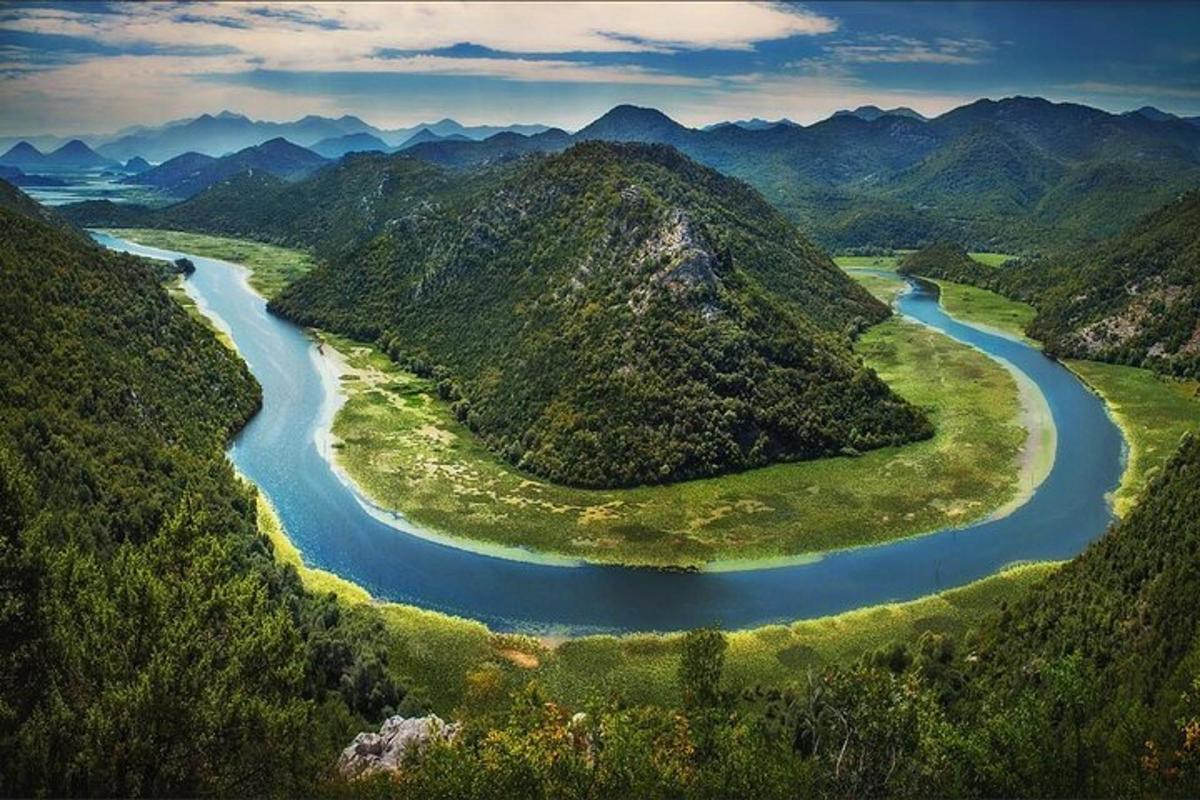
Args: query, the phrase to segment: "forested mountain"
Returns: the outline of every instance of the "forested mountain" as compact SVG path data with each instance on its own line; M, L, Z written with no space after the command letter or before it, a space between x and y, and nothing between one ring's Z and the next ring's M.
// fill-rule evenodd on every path
M572 137L560 129L553 128L527 137L516 133L499 133L481 141L445 140L423 142L401 148L403 152L434 164L451 167L472 167L510 160L527 154L560 152L572 144Z
M258 387L242 362L177 305L159 285L164 266L102 249L7 184L0 182L0 765L0 794L129 796L306 794L358 714L375 721L404 691L381 664L379 620L304 593L293 570L280 567L255 527L253 494L233 475L222 445L259 407Z
M607 486L683 479L784 460L879 446L929 434L928 422L852 359L846 335L888 312L851 281L747 186L701 167L668 148L594 144L494 172L488 180L446 191L430 176L434 194L424 201L405 200L409 213L389 221L378 236L344 258L327 262L273 300L272 309L295 320L382 341L394 357L444 377L443 392L455 402L456 412L492 449L528 471L568 484Z
M304 177L329 161L320 155L281 138L277 138L230 155L215 159L200 153L187 153L171 159L158 166L123 179L124 183L152 186L173 197L187 198L212 185L239 173L259 171L285 179Z
M390 149L386 142L376 136L366 133L357 133L332 137L321 140L310 146L310 150L328 159L337 159L351 152L388 152Z
M1185 190L1200 185L1200 129L1186 121L1111 114L1084 106L1016 96L1002 101L980 100L928 121L903 110L839 114L813 125L720 125L704 130L685 128L657 110L620 105L570 137L509 137L447 148L413 149L412 154L446 166L471 166L532 152L554 152L588 139L667 143L704 164L745 180L824 245L834 247L873 245L913 247L950 237L979 248L1035 251L1066 243L1076 244L1111 235Z
M1148 366L1181 375L1200 376L1200 234L1200 191L1193 191L1140 220L1126 231L1084 251L1069 251L1009 263L999 270L977 264L957 245L940 244L907 256L901 266L902 271L974 284L1029 302L1039 310L1028 333L1044 341L1049 354L1087 358Z
M619 105L574 134L538 126L511 126L507 129L467 128L448 120L401 131L356 130L322 142L323 154L334 159L354 150L381 149L380 141L441 166L472 169L535 153L561 152L576 142L595 140L670 144L701 163L747 181L823 246L838 248L869 246L918 247L941 240L957 240L978 249L1033 253L1068 245L1079 246L1114 234L1182 192L1200 185L1200 127L1169 115L1111 114L1090 107L1016 96L1000 101L980 100L928 120L909 110L862 107L805 127L794 124L721 124L701 130L684 127L656 109ZM204 125L251 126L259 137L265 128L237 115L218 115ZM306 136L322 117L292 123L271 125L290 136ZM303 145L318 139L292 138Z

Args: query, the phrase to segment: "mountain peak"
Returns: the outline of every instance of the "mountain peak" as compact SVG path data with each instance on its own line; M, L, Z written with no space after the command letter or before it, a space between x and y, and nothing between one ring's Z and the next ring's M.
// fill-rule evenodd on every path
M613 108L575 134L576 140L599 139L614 141L670 141L685 134L690 130L675 121L658 109L622 104Z
M1125 112L1124 116L1138 116L1155 121L1166 121L1178 119L1177 115L1163 111L1152 106L1146 105L1133 111Z
M29 156L40 157L44 155L41 151L27 141L20 141L9 149L3 156L5 158L12 156Z

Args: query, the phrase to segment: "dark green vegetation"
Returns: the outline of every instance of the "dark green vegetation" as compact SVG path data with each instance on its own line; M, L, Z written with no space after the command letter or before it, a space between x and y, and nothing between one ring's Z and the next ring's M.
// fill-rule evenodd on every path
M399 797L929 797L1194 796L1200 789L1200 606L1184 601L1200 592L1200 517L1200 439L1188 440L1129 517L1079 557L961 637L929 633L910 644L882 648L853 665L812 671L787 684L732 692L725 669L728 644L720 633L698 630L684 639L678 664L678 698L669 705L624 704L611 698L582 705L588 715L551 701L535 682L471 721L456 742L434 746L392 780L353 787ZM479 676L475 691L485 691L488 683Z
M1110 236L1200 182L1200 126L1167 116L1115 115L1082 105L1052 103L1040 98L1013 97L999 101L979 100L928 121L899 110L840 114L805 128L791 123L716 126L706 130L688 129L653 109L619 106L571 136L555 128L530 135L508 130L480 141L433 136L431 141L405 143L405 153L453 169L497 164L533 153L558 152L587 139L669 144L701 163L748 182L818 243L837 250L873 246L918 247L942 240L961 241L973 249L1036 253Z
M223 157L217 158L194 152L184 153L159 165L123 179L124 183L151 186L172 197L186 198L235 175L263 172L284 179L295 179L307 175L326 163L327 159L310 150L293 144L282 138L277 138Z
M961 248L951 244L939 244L905 257L900 271L976 285L1034 305L1038 312L1027 333L1045 342L1045 350L1052 355L1094 359L1151 368L1176 375L1200 377L1200 235L1200 193L1194 190L1142 219L1122 233L1090 248L1011 262L995 269L975 263Z
M293 569L280 567L256 527L254 493L235 477L223 453L224 441L258 409L258 387L241 362L167 296L159 282L171 268L104 250L44 212L8 184L0 184L0 760L0 795L250 795L306 792L346 733L401 703L405 689L384 665L383 627L376 617L305 593Z
M586 486L630 485L693 478L770 463L873 448L930 435L930 424L851 357L846 335L887 316L887 309L850 281L748 187L690 162L668 148L592 143L506 171L474 190L441 200L443 207L393 226L344 260L323 265L283 290L271 308L299 322L378 341L393 358L439 380L458 417L513 465L558 482Z
M888 315L887 308L857 286L748 186L697 165L669 148L589 143L564 153L463 175L402 156L359 155L293 185L259 174L242 176L174 207L144 214L144 222L311 247L321 265L273 299L271 309L301 323L379 342L393 358L425 376L434 376L461 419L495 452L524 470L565 484L615 486L680 480L782 461L871 449L931 435L929 422L853 359L848 337ZM80 210L93 223L109 220L96 208L113 210L118 225L143 212L94 205Z
M11 794L310 794L351 727L373 725L402 694L393 667L400 652L416 662L435 645L382 626L375 611L308 599L291 571L272 566L264 541L253 533L253 500L235 481L220 454L221 442L253 408L253 384L230 357L155 288L157 273L134 259L101 253L65 230L6 209L0 221L3 347L0 417L0 637L0 779ZM1152 482L1140 504L1098 544L967 635L928 634L847 665L802 674L812 655L801 645L776 657L787 676L743 694L720 635L700 631L680 645L676 698L658 703L632 699L611 684L569 705L551 703L536 684L514 694L512 670L494 662L463 675L457 706L436 709L467 724L457 744L434 747L393 782L322 787L332 793L433 797L1014 796L1194 796L1200 792L1200 644L1196 596L1200 591L1200 443L1192 438ZM305 232L280 224L276 201L318 219L361 220L369 239L418 222L428 196L402 189L380 193L381 213L350 198L310 210L295 187L263 179L263 193L226 212L209 197L209 216L244 213L275 241L304 243ZM625 665L587 641L563 645L603 676ZM329 244L307 243L332 262L362 245L349 234ZM659 653L666 645L637 638L629 650ZM437 184L442 173L394 161ZM438 202L469 202L477 188ZM445 677L448 667L425 659L425 668Z
M945 238L966 242L974 248L1029 252L1110 235L1200 181L1200 129L1184 120L1112 115L1089 107L1018 97L1000 101L980 100L928 121L904 113L842 114L807 127L785 123L747 127L726 125L703 131L685 128L656 110L621 105L572 136L549 136L413 148L412 154L443 165L466 166L535 150L559 150L580 139L668 143L700 162L747 181L824 246L842 248L881 245L912 248Z

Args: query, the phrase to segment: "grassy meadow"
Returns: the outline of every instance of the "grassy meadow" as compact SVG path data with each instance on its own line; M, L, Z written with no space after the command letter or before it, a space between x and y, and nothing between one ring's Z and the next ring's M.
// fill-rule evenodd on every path
M940 291L940 302L947 312L963 321L994 329L1023 340L1032 345L1037 346L1036 342L1025 335L1025 330L1036 314L1036 310L1030 305L1008 299L996 293L963 284L937 280Z
M342 384L348 399L333 425L338 462L379 506L401 510L408 519L442 534L605 562L691 566L717 560L769 559L882 541L977 519L1011 499L1016 491L1018 454L1026 433L1016 422L1020 402L1012 376L989 358L928 328L895 318L873 328L859 341L858 352L900 395L931 412L938 433L928 441L846 457L778 465L721 477L669 485L616 490L587 490L554 485L523 475L482 447L437 397L432 383L400 370L377 350L329 335L325 341L348 357Z
M466 709L477 714L505 701L511 691L535 680L551 698L579 708L593 700L619 697L628 702L672 704L678 701L679 634L645 634L588 636L570 639L494 633L479 623L405 605L373 601L363 588L327 572L305 566L300 553L287 537L270 505L260 493L258 511L259 528L272 544L278 559L295 567L309 590L332 593L348 604L370 603L380 612L389 633L391 664L428 692L433 708L443 715ZM846 662L898 642L914 641L926 632L961 635L1002 602L1015 600L1029 586L1055 569L1056 564L1018 565L981 581L914 601L867 608L824 618L730 632L725 674L727 688L740 689L762 683L779 685L798 678L805 669Z
M286 285L312 268L315 264L310 255L301 251L253 241L194 233L152 229L108 229L108 233L145 246L174 250L240 264L250 269L249 283L260 294L270 299Z
M1148 370L1126 366L1083 360L1067 360L1066 365L1101 395L1124 432L1129 446L1129 461L1114 499L1115 510L1120 515L1127 513L1145 487L1176 450L1183 434L1200 430L1200 382L1193 380L1180 380L1162 376Z

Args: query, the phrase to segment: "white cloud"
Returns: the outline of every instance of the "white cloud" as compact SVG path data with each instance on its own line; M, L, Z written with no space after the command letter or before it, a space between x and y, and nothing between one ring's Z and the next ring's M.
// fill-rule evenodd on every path
M952 39L948 38L937 38L931 42L909 37L888 34L866 37L850 42L836 42L825 48L832 58L843 63L921 63L944 64L981 64L995 48L989 41L975 38Z
M1173 86L1116 83L1096 81L1086 81L1078 83L1064 85L1058 88L1085 93L1106 94L1136 97L1168 97L1186 99L1200 99L1200 88Z
M671 52L704 48L744 50L763 40L835 31L837 22L796 5L721 2L659 3L229 3L201 2L185 4L150 3L117 5L115 13L89 13L86 9L23 7L2 25L9 29L74 37L144 51L142 55L103 55L75 51L36 55L12 49L1 54L0 100L9 111L0 121L5 128L50 126L61 131L99 119L157 121L219 107L239 107L263 117L292 115L301 94L308 112L341 106L344 100L292 85L287 93L202 79L206 76L264 70L287 72L379 73L492 77L510 81L633 87L703 87L712 81L633 65L588 63L587 58L567 59L554 54ZM423 52L465 42L525 56L453 56ZM138 109L132 117L123 116L122 109Z
M827 34L837 29L836 21L798 6L767 3L711 2L450 3L208 3L182 5L130 4L123 13L93 14L71 10L28 8L6 27L38 32L90 37L117 44L146 43L186 46L233 46L272 65L291 65L313 58L354 60L382 47L422 51L468 42L507 52L537 54L580 52L634 52L700 49L748 49L759 42L799 35Z

